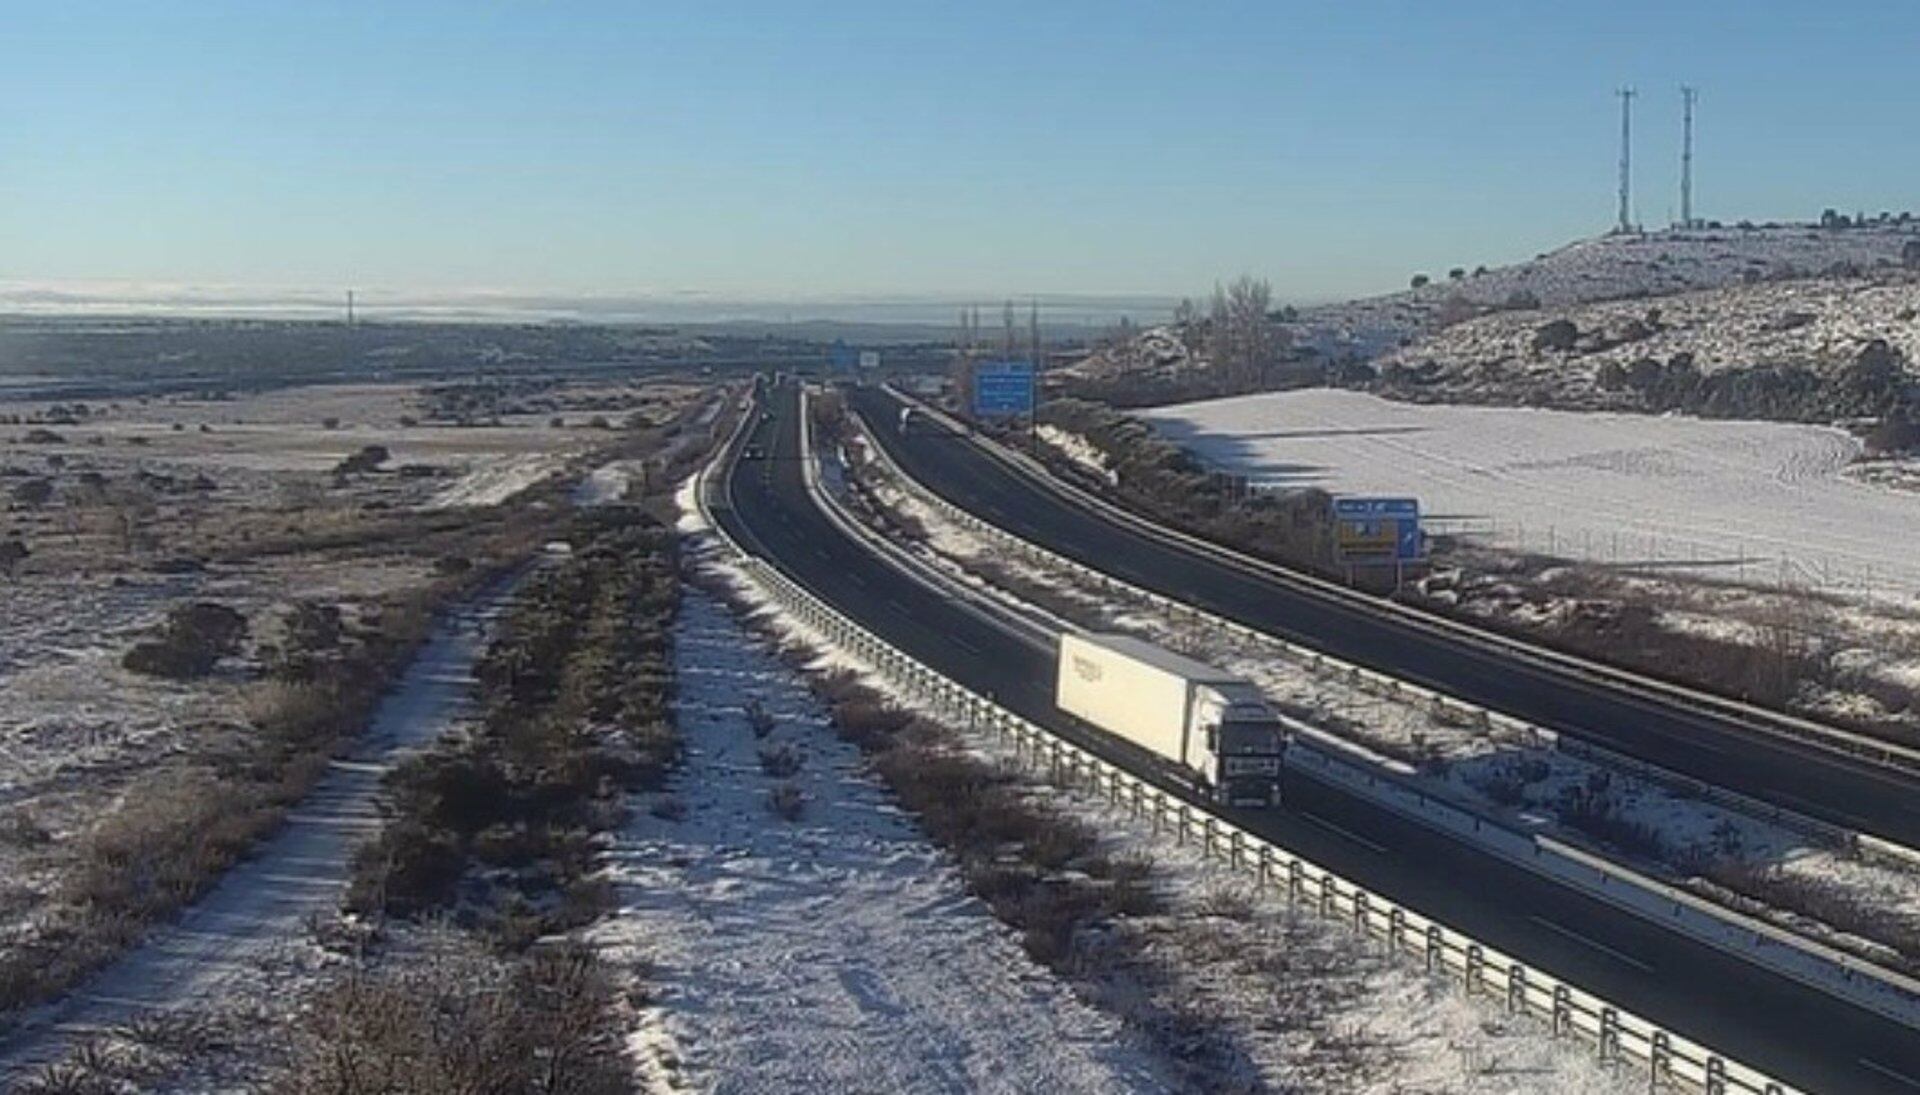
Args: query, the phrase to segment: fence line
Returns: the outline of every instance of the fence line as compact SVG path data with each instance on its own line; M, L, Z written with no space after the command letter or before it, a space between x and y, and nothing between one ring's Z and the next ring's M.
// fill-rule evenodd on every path
M1259 888L1325 919L1341 922L1395 954L1422 962L1429 973L1460 981L1468 995L1503 999L1509 1011L1547 1020L1554 1035L1586 1041L1610 1067L1637 1066L1651 1089L1675 1087L1717 1095L1787 1095L1793 1088L1627 1011L1322 868L1068 742L922 664L831 607L765 561L748 554L711 515L712 470L725 464L726 452L704 471L696 492L709 523L755 583L786 611L837 647L861 660L895 689L941 716L976 731L992 732L1024 762L1063 786L1087 790L1147 821L1152 829L1248 875Z

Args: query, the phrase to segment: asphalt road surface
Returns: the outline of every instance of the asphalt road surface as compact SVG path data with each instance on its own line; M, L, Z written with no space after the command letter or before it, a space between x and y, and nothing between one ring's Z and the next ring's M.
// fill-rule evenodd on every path
M1285 810L1229 813L1234 820L1332 870L1688 1036L1811 1091L1920 1093L1920 1032L1595 901L1346 793L1290 773ZM920 660L1031 719L1113 756L1112 744L1088 740L1052 705L1053 656L888 566L831 524L808 497L800 472L796 389L774 389L742 447L765 455L733 464L716 516L736 537L825 600Z
M1764 733L1734 719L1658 702L1549 666L1514 657L1408 624L1367 606L1260 575L1096 515L923 418L905 435L898 430L898 397L879 388L860 388L848 393L875 437L905 472L943 497L1004 529L1113 576L1328 654L1578 737L1708 783L1911 847L1920 847L1920 779Z

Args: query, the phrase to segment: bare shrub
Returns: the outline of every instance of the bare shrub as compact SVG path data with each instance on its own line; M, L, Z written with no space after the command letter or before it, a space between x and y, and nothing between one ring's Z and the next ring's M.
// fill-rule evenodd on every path
M798 786L789 782L784 782L771 789L768 795L768 808L774 814L787 822L795 822L801 819L805 812L806 798Z
M790 745L782 743L761 748L758 752L759 765L764 774L777 779L789 779L801 770L803 762L800 752Z
M775 719L757 697L749 699L745 709L745 715L750 729L755 739L764 739L775 728Z
M354 973L322 992L297 1020L292 1064L274 1088L283 1095L333 1095L398 1091L427 1095L479 1092L545 1092L560 1095L598 1095L629 1091L631 1078L614 1018L619 994L591 949L567 943L503 964L469 945L447 941L424 959L391 970Z

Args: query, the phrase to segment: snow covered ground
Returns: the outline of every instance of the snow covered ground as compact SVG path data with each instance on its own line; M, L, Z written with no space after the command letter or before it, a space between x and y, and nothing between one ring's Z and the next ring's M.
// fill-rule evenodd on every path
M857 749L839 739L803 681L739 627L710 595L689 591L676 630L677 715L688 754L667 798L685 811L677 820L657 801L637 811L609 853L622 907L600 935L642 965L644 984L655 991L632 1046L648 1090L783 1091L1148 1091L1163 1087L1149 1059L1117 1021L1077 1000L1069 989L1026 956L1013 934L966 892L952 867L861 767ZM763 773L757 755L761 746L791 746L805 758L792 782L804 797L804 816L787 822L769 810L769 794L779 781ZM751 699L775 718L764 741L750 728L746 705Z
M1553 1039L1542 1026L1465 997L1454 988L1386 955L1340 926L1319 921L1276 900L1258 898L1189 848L1172 847L1145 824L1093 798L1047 786L1030 776L1030 791L1085 821L1102 839L1105 853L1149 863L1151 879L1166 903L1160 912L1117 920L1105 947L1074 976L1081 995L1123 1012L1196 1031L1199 1023L1213 1030L1210 1040L1235 1047L1240 1089L1392 1095L1408 1092L1517 1094L1551 1088L1571 1095L1596 1095L1642 1089L1639 1077L1601 1068L1586 1047ZM668 1024L637 1035L636 1047L646 1059L683 1062L689 1055ZM732 917L698 907L678 913L688 934ZM988 738L968 739L984 760L1012 766L1015 759ZM1051 1090L1045 1076L1008 1078L1002 1086L1020 1090ZM742 817L764 812L761 798L748 794L734 808ZM702 1013L704 1029L730 1033L726 1020ZM858 1090L895 1089L878 1081L853 1085ZM735 845L735 855L750 862L749 845ZM1069 1060L1079 1060L1083 1047L1069 1042ZM785 1089L789 1084L722 1086ZM758 956L751 951L736 959L744 965ZM772 1019L794 1022L792 1009ZM907 1090L946 1090L928 1083ZM812 996L787 997L806 1007ZM740 703L738 687L724 701ZM813 994L838 991L830 982Z
M379 710L350 756L338 761L272 838L180 917L59 1002L30 1015L0 1043L0 1076L19 1074L59 1056L84 1035L130 1023L148 1011L230 1010L265 1006L284 992L273 971L317 956L308 921L333 915L345 890L351 853L381 823L376 804L383 775L405 750L427 744L456 724L469 708L472 662L484 646L486 629L506 601L507 587L499 586L444 621Z
M1652 300L1639 299L1561 309L1500 313L1451 325L1382 358L1380 366L1426 369L1415 397L1440 396L1474 402L1551 402L1565 407L1633 408L1641 396L1618 382L1608 389L1597 378L1603 367L1625 370L1642 361L1665 363L1684 355L1704 374L1735 367L1769 366L1802 367L1827 375L1853 362L1870 342L1883 340L1909 362L1920 358L1920 284L1910 279L1815 278L1717 289ZM1562 318L1575 324L1579 340L1568 350L1535 350L1534 339L1543 324Z
M1411 495L1419 498L1431 528L1484 533L1503 546L1610 564L1635 564L1758 583L1855 587L1910 598L1920 594L1920 555L1909 548L1920 534L1920 496L1857 481L1846 473L1860 445L1842 431L1818 427L1621 414L1587 414L1526 409L1401 404L1361 393L1316 389L1165 407L1142 413L1159 431L1221 467L1245 473L1257 484L1322 488L1334 493Z
M1920 872L1846 853L1796 828L1709 802L1683 784L1662 782L1505 731L1491 731L1470 720L1441 717L1425 704L1384 694L1338 674L1316 672L1253 640L1175 617L1164 606L1094 585L1076 572L1015 556L903 490L881 464L867 476L879 502L911 518L927 538L915 547L954 577L1006 599L1036 600L1075 625L1129 633L1230 670L1256 683L1281 709L1319 728L1335 753L1361 752L1434 793L1520 831L1540 831L1581 844L1594 837L1562 820L1564 803L1598 779L1606 781L1612 814L1653 834L1630 854L1640 867L1697 887L1696 872L1711 866L1732 866L1812 881L1836 904L1871 911L1880 928L1867 939L1792 911L1764 911L1779 921L1879 962L1910 966L1918 956L1897 954L1894 941L1909 948L1920 933ZM1726 609L1713 618L1727 625Z
M1872 225L1861 229L1827 230L1806 224L1703 230L1667 230L1628 236L1609 235L1579 240L1529 260L1451 279L1444 270L1426 271L1432 282L1420 289L1303 309L1304 340L1333 351L1339 346L1326 338L1339 334L1411 337L1432 327L1454 297L1480 306L1507 307L1515 294L1527 294L1543 308L1561 308L1601 301L1665 296L1742 284L1750 280L1788 279L1820 274L1842 263L1864 273L1900 264L1904 243L1920 237L1920 225ZM1463 256L1463 267L1473 266L1469 256Z

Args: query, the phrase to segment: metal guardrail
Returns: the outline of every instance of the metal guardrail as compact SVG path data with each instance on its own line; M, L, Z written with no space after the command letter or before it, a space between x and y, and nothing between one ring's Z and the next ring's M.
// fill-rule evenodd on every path
M1394 702L1425 707L1432 715L1512 735L1536 748L1547 748L1628 772L1682 794L1793 829L1851 851L1908 869L1920 867L1920 851L1683 775L1613 750L1344 660L1226 618L1118 578L1032 542L974 514L931 491L910 476L876 443L869 447L902 485L921 501L972 532L997 542L1030 561L1065 571L1108 592L1123 594L1197 626L1234 639L1258 645L1309 671Z
M770 564L748 553L712 515L713 472L730 460L731 444L702 473L695 491L705 518L747 574L773 601L834 646L859 660L900 693L935 714L976 731L992 732L1019 758L1061 786L1086 790L1146 821L1157 835L1168 836L1249 877L1259 889L1382 944L1390 955L1421 961L1428 973L1457 980L1469 995L1503 1000L1509 1012L1546 1020L1555 1036L1584 1040L1610 1066L1634 1065L1644 1071L1650 1091L1664 1086L1714 1095L1788 1095L1795 1088L1632 1013L1320 867L1066 741L924 665L828 605Z
M975 439L988 456L1019 473L1147 536L1333 600L1392 617L1406 625L1538 665L1567 672L1634 695L1638 700L1682 707L1717 717L1737 716L1755 730L1908 773L1920 773L1920 750L1633 672L1540 646L1388 600L1361 596L1343 585L1271 562L1148 519L1057 476L1032 457L984 436ZM888 391L957 432L968 432L947 413L889 385Z

